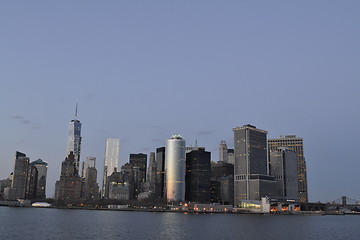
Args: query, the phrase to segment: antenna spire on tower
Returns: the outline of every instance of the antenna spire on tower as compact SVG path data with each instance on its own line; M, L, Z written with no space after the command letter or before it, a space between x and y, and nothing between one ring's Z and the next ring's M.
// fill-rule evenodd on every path
M76 104L75 115L75 119L77 117L78 107L78 101Z

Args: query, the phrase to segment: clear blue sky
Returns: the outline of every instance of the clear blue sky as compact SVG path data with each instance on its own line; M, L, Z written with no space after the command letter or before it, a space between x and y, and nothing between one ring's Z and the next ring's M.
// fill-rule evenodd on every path
M329 201L344 195L360 199L360 156L359 152L360 116L359 110L360 88L360 1L210 1L0 1L0 95L1 112L0 137L0 179L6 178L13 169L15 150L22 151L33 160L40 158L49 163L48 196L52 197L55 181L59 178L61 163L65 157L68 122L74 117L75 105L79 101L79 118L82 122L82 161L88 156L97 156L97 167L101 176L106 137L117 137L121 139L121 164L126 162L130 153L148 153L164 145L164 141L174 133L181 134L188 144L194 144L195 140L212 152L212 160L217 161L219 141L227 140L229 147L233 146L232 128L249 123L269 132L268 137L276 137L281 134L294 134L304 138L308 175L309 196L311 201Z

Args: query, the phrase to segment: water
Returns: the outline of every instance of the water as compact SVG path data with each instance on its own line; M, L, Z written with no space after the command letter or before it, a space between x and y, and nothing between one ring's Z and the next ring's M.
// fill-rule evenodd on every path
M289 239L293 240L308 239L360 239L360 216L282 216L219 214L193 214L171 213L133 212L112 211L78 210L0 207L0 239L60 239L64 240L71 239L190 239L204 239L209 240L216 239Z

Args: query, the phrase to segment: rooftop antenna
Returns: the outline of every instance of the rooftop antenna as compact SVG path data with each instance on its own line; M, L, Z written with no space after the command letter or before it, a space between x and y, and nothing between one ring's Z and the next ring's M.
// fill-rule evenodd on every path
M78 106L78 102L76 102L75 116L75 120L77 118Z

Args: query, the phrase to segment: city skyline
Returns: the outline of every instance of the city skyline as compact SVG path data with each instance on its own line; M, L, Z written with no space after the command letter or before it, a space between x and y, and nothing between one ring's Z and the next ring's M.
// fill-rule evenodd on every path
M81 162L89 156L97 157L98 176L102 176L105 138L121 138L120 166L127 161L130 153L148 153L165 145L165 140L175 133L181 134L190 146L197 142L211 152L212 160L217 160L219 143L225 139L228 148L233 148L233 128L249 123L267 131L269 139L285 135L296 135L304 139L309 201L330 201L344 195L360 200L360 193L357 187L360 163L357 151L360 115L357 105L360 100L359 64L360 20L358 1L330 1L275 2L263 1L258 2L230 1L225 3L217 1L144 3L126 2L101 3L65 1L58 3L2 2L0 10L2 35L0 63L0 100L2 104L0 148L0 178L6 178L13 169L13 156L16 151L24 152L32 160L41 159L48 163L47 196L53 196L53 187L60 175L61 164L65 157L68 124L74 114L75 103L79 102L78 118L82 122Z

